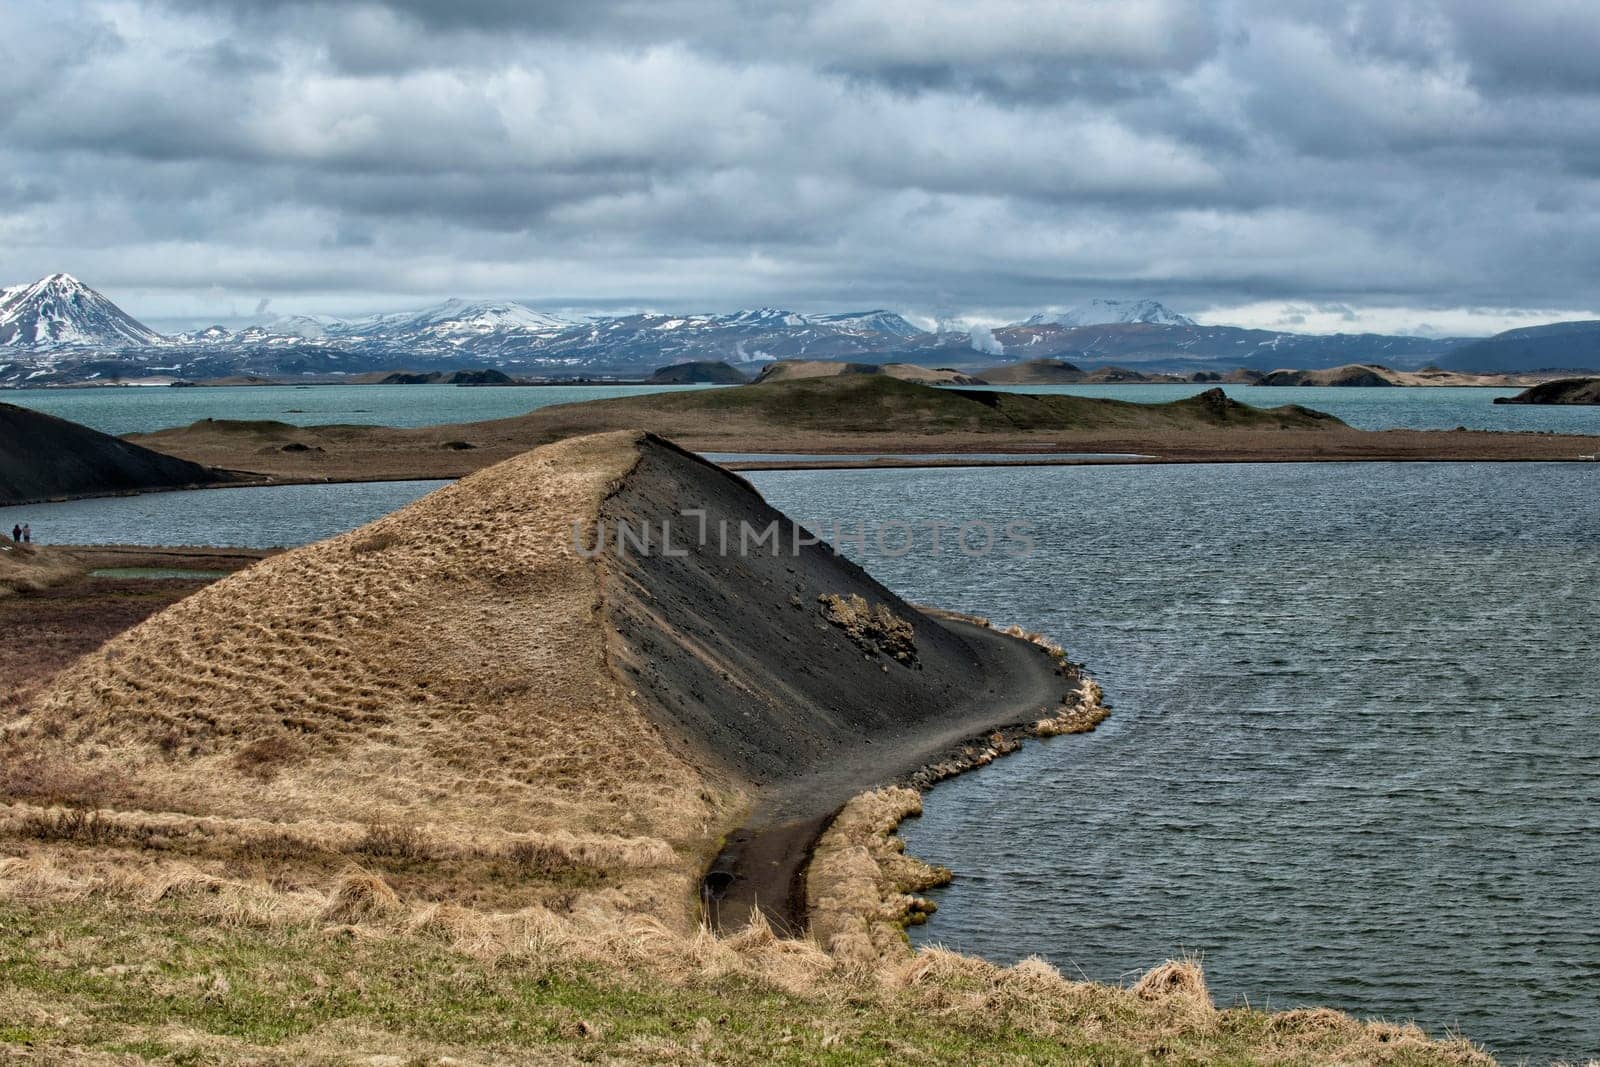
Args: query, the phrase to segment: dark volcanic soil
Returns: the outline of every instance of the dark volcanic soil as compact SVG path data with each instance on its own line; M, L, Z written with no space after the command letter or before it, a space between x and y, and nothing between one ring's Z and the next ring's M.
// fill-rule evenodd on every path
M0 504L18 504L58 498L102 495L197 486L227 480L229 476L195 463L170 456L50 415L7 404L0 404Z
M822 545L796 545L797 526L764 503L748 482L656 438L641 445L642 460L601 509L612 545L603 594L615 665L631 680L663 734L693 759L757 795L751 817L713 865L714 916L739 924L757 904L781 930L803 927L803 899L793 889L815 838L835 811L858 792L901 780L964 742L995 728L1038 719L1059 703L1071 684L1052 656L1038 646L979 627L936 618L906 603L860 568ZM893 647L853 637L829 617L819 597L854 595L883 608L910 630L915 655L896 658ZM616 525L639 530L646 521L653 529L652 552L615 551ZM772 523L779 543L740 549L741 520L759 534ZM681 556L660 551L663 519ZM684 512L704 512L705 546L700 546L701 518Z

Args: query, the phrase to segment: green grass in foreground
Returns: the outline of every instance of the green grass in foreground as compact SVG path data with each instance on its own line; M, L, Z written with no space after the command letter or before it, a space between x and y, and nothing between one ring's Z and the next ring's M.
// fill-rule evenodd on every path
M561 1062L828 1064L929 1063L1121 1064L1126 1063L1255 1063L1271 1025L1268 1015L1242 1010L1222 1012L1201 1034L1127 1040L1141 1028L1132 1008L1124 1030L1114 1008L1063 1041L1029 1034L1002 1010L982 1019L942 1013L909 996L884 995L869 982L840 984L813 999L776 992L745 977L693 980L683 985L532 955L486 962L426 939L361 935L309 927L225 929L192 921L175 906L129 908L94 902L45 905L0 901L0 1063L21 1052L48 1063L59 1059L193 1063L366 1061L382 1055L394 1062ZM1396 1049L1393 1064L1450 1062L1437 1057ZM1283 1060L1281 1047L1272 1062L1326 1062L1313 1055Z

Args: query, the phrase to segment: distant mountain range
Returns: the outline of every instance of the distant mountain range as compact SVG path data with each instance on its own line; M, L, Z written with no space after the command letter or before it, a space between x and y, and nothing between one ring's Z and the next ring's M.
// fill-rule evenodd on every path
M1412 368L1431 363L1462 370L1578 369L1600 365L1600 323L1568 323L1515 331L1482 340L1376 335L1310 335L1199 324L1153 300L1096 300L1076 308L1048 311L991 331L926 331L889 310L809 315L769 307L723 314L635 314L574 319L552 315L515 302L449 301L423 310L353 319L296 316L232 331L221 326L172 335L158 334L70 275L55 274L29 285L0 289L0 385L54 385L113 380L328 377L401 369L425 372L487 367L526 377L644 377L664 365L713 361L750 366L781 359L846 360L864 363L906 362L967 368L1046 358L1136 365L1150 371L1322 368L1357 362Z
M1125 300L1097 298L1085 305L1063 311L1053 311L1037 314L1016 325L1025 326L1058 325L1068 327L1135 323L1192 327L1196 325L1192 319L1172 311L1153 299Z
M1508 372L1550 370L1594 370L1600 367L1600 320L1564 322L1509 330L1491 337L1465 343L1454 349L1439 363L1447 369L1478 372Z

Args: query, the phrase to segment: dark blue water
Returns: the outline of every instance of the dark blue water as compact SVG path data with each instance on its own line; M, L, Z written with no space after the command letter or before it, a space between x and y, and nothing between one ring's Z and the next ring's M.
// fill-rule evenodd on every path
M958 873L916 938L1008 961L1038 952L1072 975L1118 981L1180 952L1200 952L1216 999L1279 1008L1315 1004L1463 1032L1507 1057L1583 1059L1600 1052L1600 624L1593 577L1600 572L1600 469L1585 465L1411 465L1357 464L754 473L750 477L778 508L845 522L1024 519L1035 524L1039 550L1026 560L919 551L898 559L850 550L898 593L1051 633L1102 680L1115 712L1096 734L1031 743L1019 754L936 787L906 833L912 852Z

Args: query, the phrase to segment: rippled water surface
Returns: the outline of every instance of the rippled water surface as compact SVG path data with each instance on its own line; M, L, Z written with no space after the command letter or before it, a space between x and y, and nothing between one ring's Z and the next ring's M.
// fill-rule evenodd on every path
M294 546L316 541L370 522L444 485L446 480L255 487L179 491L6 507L0 507L0 530L9 531L16 524L29 523L36 542L58 544L134 544L267 547Z
M1324 1003L1363 1015L1416 1020L1436 1032L1455 1025L1510 1060L1600 1055L1600 621L1594 609L1594 575L1600 571L1600 471L1586 466L1357 464L754 473L751 478L778 508L829 521L1025 519L1036 524L1037 552L1023 560L920 550L897 559L851 548L887 584L909 597L1021 623L1058 638L1102 680L1115 712L1096 734L1031 743L1019 754L936 787L906 833L913 853L957 871L933 919L914 936L1006 961L1041 953L1068 974L1122 980L1174 953L1200 953L1217 1000L1280 1007Z

